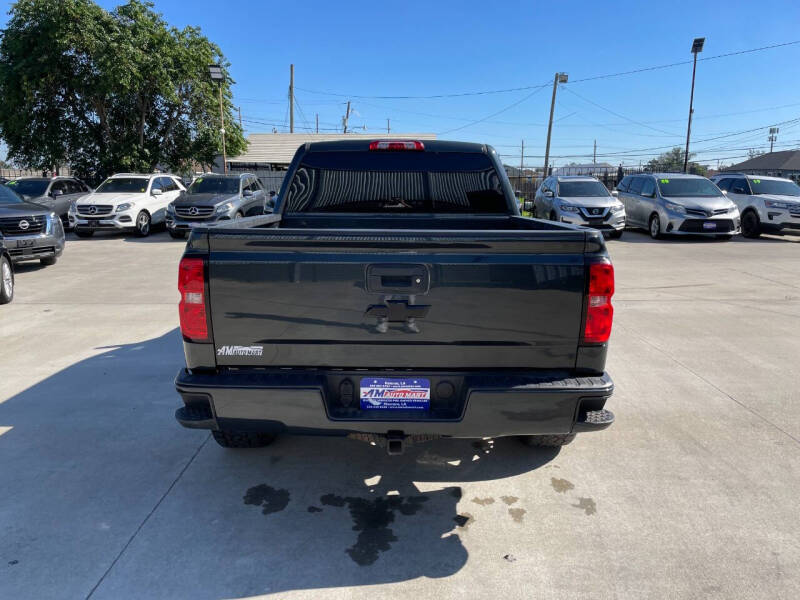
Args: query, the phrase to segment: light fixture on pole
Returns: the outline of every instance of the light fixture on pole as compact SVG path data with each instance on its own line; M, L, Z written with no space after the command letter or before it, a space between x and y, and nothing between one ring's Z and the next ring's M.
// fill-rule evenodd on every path
M223 171L227 175L227 160L226 155L225 126L222 93L222 84L225 79L224 73L220 65L215 64L208 67L211 80L218 84L219 92L219 101L221 129L220 130L222 141Z
M694 56L693 65L693 70L690 100L689 116L688 120L686 144L684 160L683 172L686 173L688 168L690 136L693 111L693 98L695 82L697 54L703 50L705 38L694 38L691 50Z
M769 136L768 140L770 143L770 153L772 153L773 152L774 142L777 141L777 135L779 131L779 128L775 127L773 127L769 129Z
M555 103L557 86L560 83L567 83L568 79L568 75L565 73L555 73L554 80L548 128L543 176L543 178L548 177L550 145Z

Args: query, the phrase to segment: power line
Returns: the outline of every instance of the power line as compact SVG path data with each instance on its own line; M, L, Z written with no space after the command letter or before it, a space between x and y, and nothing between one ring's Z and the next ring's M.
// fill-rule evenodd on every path
M441 94L427 95L395 95L389 96L345 94L334 92L314 90L298 87L297 89L310 93L347 98L404 100L409 99L434 99L495 94L531 90L544 86L531 85L510 88ZM570 84L580 83L584 82L617 77L645 72L665 69L688 64L692 64L693 60L685 60L672 63L639 68L620 72L586 77L572 80ZM698 62L718 59L800 44L800 40L780 43L754 48L729 52L702 58L698 58Z

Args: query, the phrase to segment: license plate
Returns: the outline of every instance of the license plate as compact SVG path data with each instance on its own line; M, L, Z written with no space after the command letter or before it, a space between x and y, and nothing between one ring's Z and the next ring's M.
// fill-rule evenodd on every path
M33 247L34 243L34 240L19 240L18 239L16 248L28 248Z
M703 225L703 229L710 230L714 230L717 228L717 224L713 222L704 222Z
M423 378L361 378L360 383L360 404L362 409L391 410L428 410L430 403L430 380Z

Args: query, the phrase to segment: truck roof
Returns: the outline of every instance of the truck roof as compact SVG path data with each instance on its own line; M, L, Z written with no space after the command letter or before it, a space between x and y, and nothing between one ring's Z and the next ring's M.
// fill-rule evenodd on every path
M372 139L360 139L313 142L309 142L304 145L305 152L359 151L368 151L371 143L375 141L395 141L392 137L376 137ZM420 140L426 151L441 152L482 153L487 153L489 147L484 144L467 142L440 140ZM414 140L402 139L397 141L409 142Z

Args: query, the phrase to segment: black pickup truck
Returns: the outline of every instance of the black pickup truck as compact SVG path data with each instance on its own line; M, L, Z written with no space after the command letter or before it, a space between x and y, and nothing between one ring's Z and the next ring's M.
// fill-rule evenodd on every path
M306 144L298 149L283 183L275 213L192 231L179 267L180 318L186 361L175 382L184 404L175 415L184 427L210 429L219 444L228 448L266 445L279 433L344 435L384 445L390 453L401 453L407 443L435 438L519 436L530 445L564 445L578 433L608 428L615 417L603 408L614 387L604 369L613 313L614 273L600 231L522 217L497 152L487 145L445 141L349 140Z

